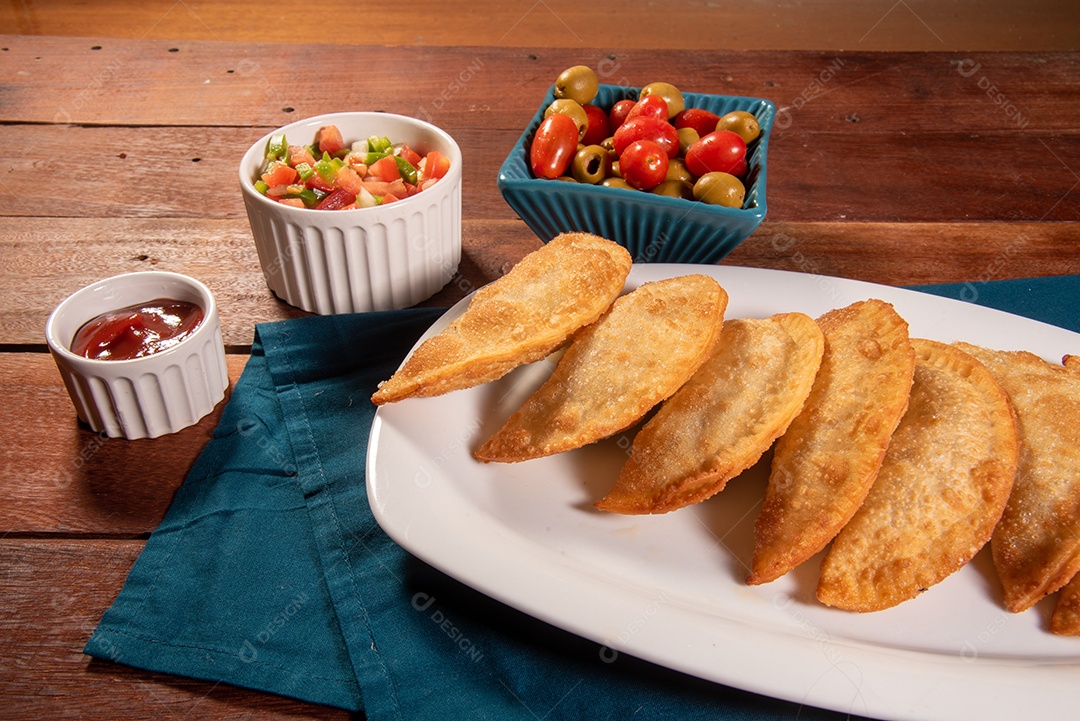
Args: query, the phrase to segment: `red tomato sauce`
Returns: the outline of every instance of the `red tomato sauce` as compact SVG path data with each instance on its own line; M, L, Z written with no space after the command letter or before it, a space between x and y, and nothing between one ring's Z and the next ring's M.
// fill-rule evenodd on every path
M193 303L168 299L155 299L145 303L137 304L102 314L85 323L76 333L71 343L71 352L90 359L111 360L124 360L142 357L165 350L178 344L192 333L203 320L204 312L201 307Z

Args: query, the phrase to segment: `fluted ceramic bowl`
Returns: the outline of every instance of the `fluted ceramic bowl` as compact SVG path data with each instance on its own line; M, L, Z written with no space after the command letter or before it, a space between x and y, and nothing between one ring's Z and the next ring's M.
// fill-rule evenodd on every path
M133 439L152 438L178 431L206 417L223 398L229 381L216 302L209 289L201 282L183 275L160 270L124 274L96 282L75 292L57 306L46 323L46 341L80 419L94 431L112 437ZM123 360L90 359L72 351L72 341L82 325L104 313L162 298L193 303L203 310L203 318L193 331L176 345L142 357Z
M456 273L461 257L461 197L462 155L451 135L433 125L411 117L377 112L342 112L312 117L277 129L257 141L244 155L239 170L240 184L263 275L270 289L285 302L312 313L325 314L389 310L413 306L438 292ZM322 210L292 207L269 199L254 189L271 135L284 132L290 145L311 144L319 127L337 125L347 145L373 135L408 144L422 155L435 149L451 160L448 173L426 190L387 205L347 210Z

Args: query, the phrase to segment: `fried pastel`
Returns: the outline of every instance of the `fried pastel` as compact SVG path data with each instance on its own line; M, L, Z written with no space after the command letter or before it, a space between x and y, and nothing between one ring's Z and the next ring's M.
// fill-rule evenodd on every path
M581 332L573 341L549 378L508 420L504 426L473 453L476 459L487 462L516 462L578 448L628 428L640 420L653 407L676 391L706 360L719 337L728 300L727 292L712 278L702 275L687 275L644 284L616 301L601 319Z
M749 584L756 585L777 579L824 548L857 511L876 477L891 436L907 407L915 361L906 322L888 303L873 298L831 311L816 320L824 335L824 355L812 389L802 410L776 444L765 499L755 526L755 547Z
M1063 587L1059 595L1050 623L1050 632L1061 635L1080 636L1080 574L1076 574L1070 582Z
M809 393L823 353L823 335L813 319L802 313L785 313L762 319L736 319L725 322L714 353L695 375L665 403L635 437L629 457L610 493L595 504L598 509L625 514L665 513L703 500L723 490L728 481L756 462L797 415Z
M630 253L615 243L587 233L567 233L559 236L522 259L506 275L476 291L465 312L438 334L424 341L390 379L382 382L371 399L377 405L414 397L436 396L495 380L516 367L542 359L565 344L577 330L597 320L621 293L632 264Z
M1006 504L1016 475L1019 450L1018 432L1009 398L988 370L973 357L952 346L921 339L912 339L916 362L909 406L892 437L876 481L858 511L835 539L822 564L817 596L826 605L862 612L882 610L912 598L962 567L988 542Z
M1080 365L1073 356L1066 356L1064 365L1054 365L1027 351L997 351L966 344L956 345L981 360L1010 396L1016 411L1021 441L1020 461L1015 487L991 543L994 562L1004 590L1004 602L1009 611L1020 612L1062 587L1080 570Z

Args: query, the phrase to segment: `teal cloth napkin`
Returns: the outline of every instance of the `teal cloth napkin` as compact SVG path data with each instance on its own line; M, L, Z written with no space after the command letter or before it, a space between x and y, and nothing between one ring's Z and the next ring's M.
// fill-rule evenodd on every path
M235 386L214 435L193 466L158 529L151 536L114 604L107 610L84 650L91 656L144 669L228 683L356 711L370 719L682 719L746 721L850 718L706 682L620 654L552 627L478 593L409 555L381 532L367 503L364 473L368 433L375 409L368 399L379 381L389 376L419 336L443 312L434 308L307 318L257 325L251 357ZM1006 311L1014 298L1026 298L1043 319L1080 331L1071 302L1080 286L1080 276L1031 282L1022 293L981 283L975 302L1000 301ZM962 297L963 283L940 294ZM1044 314L1063 299L1063 314Z
M1080 333L1080 275L1047 276L1046 277L914 286L913 289L998 309L1058 326Z

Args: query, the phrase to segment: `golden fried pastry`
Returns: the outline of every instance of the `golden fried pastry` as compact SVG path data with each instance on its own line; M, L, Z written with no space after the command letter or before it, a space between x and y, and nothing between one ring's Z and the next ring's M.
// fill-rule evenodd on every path
M836 538L822 563L817 599L830 606L862 612L886 609L912 598L962 567L988 542L1006 504L1016 473L1019 450L1018 432L1009 398L987 369L973 357L950 345L912 338L916 361L909 405L892 438L876 480L859 510Z
M508 420L505 425L474 453L476 459L487 462L516 462L578 448L628 428L639 421L653 407L676 391L706 360L719 337L729 296L715 280L705 275L687 275L645 284L617 300L602 318L581 332L563 355L549 379Z
M714 353L695 375L657 411L636 436L629 456L611 492L595 504L598 509L626 514L663 513L701 501L721 491L730 479L755 463L800 411L812 385L823 354L823 334L811 318L801 313L786 313L763 319L738 319L725 322Z
M908 333L908 325L888 303L872 299L828 312L816 320L824 335L824 355L812 389L802 411L776 443L764 504L755 525L755 547L749 584L761 584L777 579L821 550L853 516L875 480L891 436L908 405L915 360Z
M1080 570L1080 365L1070 356L1066 357L1067 366L1052 364L1029 352L996 351L966 344L956 344L962 349L980 359L993 374L1009 395L1016 410L1021 441L1020 463L1015 486L991 544L995 566L1004 589L1004 602L1009 611L1020 612L1062 587Z
M434 396L496 380L515 367L542 359L565 344L577 330L597 320L621 293L632 263L629 253L616 243L585 233L566 233L521 259L506 275L476 291L464 313L441 332L422 343L390 379L382 382L371 400L377 405L420 396Z
M1076 574L1072 580L1063 587L1059 595L1056 606L1051 618L1050 627L1051 632L1059 635L1080 636L1080 574Z

